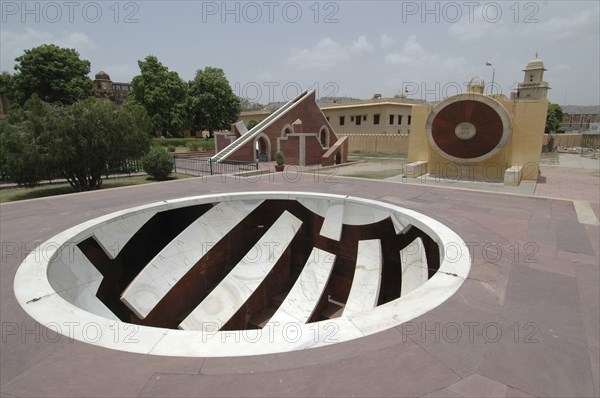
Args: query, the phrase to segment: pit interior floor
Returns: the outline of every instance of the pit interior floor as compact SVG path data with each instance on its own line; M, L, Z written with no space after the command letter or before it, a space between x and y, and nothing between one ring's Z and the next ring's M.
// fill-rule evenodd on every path
M217 176L37 199L0 205L2 251L0 288L2 337L0 345L0 396L420 396L462 397L599 396L600 363L600 283L599 264L600 236L598 224L579 217L573 200L586 202L598 219L598 178L587 176L568 199L494 193L437 186L305 174L289 179L280 173L275 176L262 175L245 179ZM433 310L398 327L360 339L316 349L280 354L231 358L187 358L148 356L105 349L59 336L30 318L16 301L13 290L14 273L26 255L55 234L87 220L119 210L167 199L216 193L266 190L316 191L369 198L412 209L440 221L459 234L469 247L473 265L468 278L455 295ZM547 179L558 193L560 184L573 183L569 176L557 172ZM73 325L73 333L81 333L85 325Z

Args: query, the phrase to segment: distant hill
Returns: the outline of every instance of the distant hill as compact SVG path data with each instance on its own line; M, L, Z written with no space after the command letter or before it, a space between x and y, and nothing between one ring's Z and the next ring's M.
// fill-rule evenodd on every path
M318 105L324 104L345 103L349 103L358 101L362 101L360 99L349 97L322 97L317 100ZM269 110L273 111L279 108L284 105L288 101L282 101L278 102L271 102L264 107Z
M342 96L344 97L333 97L329 96L331 97L323 97L319 98L317 102L320 104L324 104L343 103L348 103L352 102L361 101L362 100L355 98Z
M596 114L600 113L600 105L593 106L593 105L586 106L570 105L564 105L566 106L562 106L563 112L571 114Z

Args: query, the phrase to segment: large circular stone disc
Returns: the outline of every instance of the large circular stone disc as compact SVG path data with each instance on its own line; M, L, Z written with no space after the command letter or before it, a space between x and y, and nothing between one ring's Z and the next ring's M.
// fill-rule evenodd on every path
M503 106L495 100L484 96L470 94L468 95L462 94L446 100L437 105L429 116L427 126L430 143L444 157L457 162L471 162L480 161L490 157L505 145L511 133L509 116Z

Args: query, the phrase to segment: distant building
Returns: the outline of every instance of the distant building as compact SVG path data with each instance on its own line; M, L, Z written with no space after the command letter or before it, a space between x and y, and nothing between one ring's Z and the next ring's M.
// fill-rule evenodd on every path
M543 80L545 71L547 71L542 60L538 58L538 54L536 53L535 58L529 61L523 72L524 72L524 78L523 82L518 84L517 93L512 95L512 99L529 100L547 99L548 90L550 89L548 82Z
M132 83L113 82L105 71L101 71L95 75L95 79L93 81L94 87L96 90L102 97L107 98L119 104L123 103L128 95L132 90Z
M600 114L596 113L568 113L564 112L563 117L559 131L565 132L578 131L597 131L597 126L600 121Z
M334 103L318 104L321 110L338 135L367 134L410 134L411 122L411 111L414 103L404 97L390 98L384 98L376 95L370 100L342 103ZM267 110L247 111L241 113L240 118L246 125L251 121L259 122L266 118L271 112Z
M401 98L382 98L375 96L371 100L342 104L324 105L320 108L338 134L342 135L363 134L410 134L412 105Z
M489 95L484 93L485 84L479 76L471 79L467 92L448 97L435 105L415 105L412 109L412 126L409 138L408 155L404 176L416 178L425 175L443 179L496 182L516 187L524 180L537 181L549 101L546 99L549 86L543 79L544 63L536 56L525 68L524 82L520 84L512 99L500 94Z
M280 151L284 154L286 164L303 166L319 164L323 166L346 163L348 153L348 144L347 137L338 137L316 102L316 90L307 90L297 96L272 113L261 114L262 121L249 130L244 119L232 125L231 131L215 133L215 142L216 154L212 157L213 161L233 160L238 161L270 161L276 158L276 153ZM255 117L257 112L252 112Z
M0 119L2 119L7 115L9 108L9 104L8 97L6 93L0 93Z

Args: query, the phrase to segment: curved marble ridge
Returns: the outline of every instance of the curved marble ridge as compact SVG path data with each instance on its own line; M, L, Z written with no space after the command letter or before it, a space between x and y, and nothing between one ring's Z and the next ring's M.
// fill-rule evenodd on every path
M110 214L84 223L60 233L43 244L45 255L41 260L37 253L31 253L18 268L14 283L16 297L26 312L45 326L64 332L76 325L87 333L74 333L68 337L103 347L138 353L174 356L232 356L266 354L324 346L365 336L399 325L424 313L439 305L457 291L469 273L471 263L468 248L460 237L441 223L414 211L385 203L355 197L303 192L250 192L202 196L164 201ZM97 297L104 276L80 249L80 244L91 238L99 245L108 259L115 259L123 247L152 217L165 211L201 205L210 207L155 255L120 294L120 301L142 321L203 257L212 254L205 243L215 246L254 210L266 201L295 201L323 219L318 235L334 247L343 247L342 232L344 225L354 229L390 220L396 237L406 234L412 241L397 252L401 284L396 287L398 299L382 300L384 257L381 239L358 239L355 255L356 263L347 299L338 314L330 319L315 321L316 308L324 302L339 255L314 246L300 272L274 312L255 330L227 330L224 326L247 302L259 286L264 289L265 281L281 261L289 261L291 247L306 221L286 210L279 214L256 243L254 247L270 247L249 258L247 254L175 328L167 329L123 322ZM434 273L428 265L427 254L432 255L422 239L432 242L439 255L439 267ZM414 239L414 230L422 234Z

